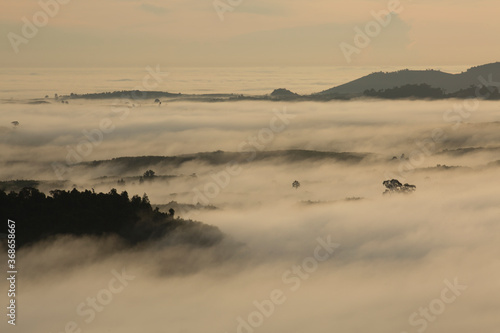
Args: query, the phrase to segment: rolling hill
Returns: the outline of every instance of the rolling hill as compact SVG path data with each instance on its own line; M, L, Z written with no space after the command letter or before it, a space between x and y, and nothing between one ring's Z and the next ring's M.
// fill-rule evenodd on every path
M465 72L457 74L451 74L436 70L410 70L406 69L395 72L376 72L344 84L343 84L318 93L323 95L334 94L361 94L366 90L373 89L377 90L393 88L411 84L427 84L432 87L442 89L447 93L455 92L459 90L468 88L472 85L479 85L486 80L486 82L492 81L494 82L498 81L500 86L500 62L498 62L470 68Z

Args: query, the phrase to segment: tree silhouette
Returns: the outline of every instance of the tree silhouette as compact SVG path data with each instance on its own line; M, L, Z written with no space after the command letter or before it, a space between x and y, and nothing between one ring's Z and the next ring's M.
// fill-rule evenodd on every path
M146 170L148 171L144 172L143 177L146 179L150 179L155 177L155 172L152 170Z
M299 183L296 179L292 184L292 187L296 189L297 189L301 186L300 181Z
M0 189L0 219L6 221L10 219L17 222L16 227L16 247L22 247L58 235L68 235L79 236L88 235L97 236L116 235L130 245L163 237L176 229L182 232L183 238L186 242L202 246L210 246L219 242L223 236L218 229L198 222L186 221L178 218L173 220L174 212L172 208L168 214L153 209L146 194L141 197L134 195L130 200L127 192L118 193L116 189L112 189L109 193L97 193L87 190L81 192L75 189L70 191L58 190L51 191L49 196L32 187L26 187L17 193L13 191L7 194ZM7 230L7 223L0 225L0 234L5 234Z
M404 185L401 183L396 179L391 179L393 180L387 180L383 182L383 184L386 188L386 189L383 194L402 193L410 193L415 191L417 186L406 183Z
M435 88L427 84L423 83L421 84L408 84L398 87L375 91L374 89L365 90L363 95L367 96L390 99L411 98L442 98L446 96L445 92L440 88Z

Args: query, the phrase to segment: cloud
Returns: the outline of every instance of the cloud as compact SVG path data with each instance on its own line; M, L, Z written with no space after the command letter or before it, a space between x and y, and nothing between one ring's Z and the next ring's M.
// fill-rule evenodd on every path
M468 333L471 327L486 333L497 328L500 267L497 257L500 234L497 180L499 167L483 167L498 158L496 150L479 149L468 154L431 154L418 161L416 169L406 175L408 182L417 186L415 194L383 196L385 173L396 172L404 161L391 161L392 156L409 155L437 128L442 128L449 138L435 148L496 146L500 139L496 103L482 102L479 109L456 132L441 116L454 103L449 101L355 101L320 103L291 103L285 107L294 117L286 128L263 146L262 150L309 149L324 151L370 153L373 157L362 161L311 158L298 151L291 159L275 154L239 166L243 169L215 194L213 185L225 181L219 176L228 165L214 162L222 153L206 154L206 160L193 160L181 164L149 162L132 167L118 161L78 166L63 186L92 187L97 191L127 190L130 195L147 193L153 205L174 201L191 204L196 196L195 188L208 195L216 210L201 210L190 217L218 227L227 235L228 241L210 249L173 245L169 239L127 250L114 238L78 238L62 237L19 250L18 259L23 265L23 283L19 285L19 323L21 331L61 332L71 320L86 332L95 333L111 329L126 333L164 330L175 332L237 332L240 317L247 320L256 309L255 302L265 305L273 290L281 290L286 298L259 327L260 332L340 331L345 332L388 332L415 331L408 318L422 307L436 306L447 279L468 286L428 327L434 331ZM0 124L10 123L15 117L22 125L0 137L2 156L0 179L32 178L49 181L55 178L49 163L64 160L68 146L74 149L90 130L97 129L102 118L111 118L116 127L84 159L89 162L122 156L173 155L219 150L236 151L242 142L260 142L258 136L274 116L273 110L286 105L267 102L202 103L170 102L160 108L151 101L143 101L122 121L110 102L73 101L68 105L0 104ZM319 237L341 244L332 256L301 277L292 273L305 263L311 265ZM104 298L105 307L89 323L76 309L91 298ZM122 270L135 277L121 292L106 300L108 284ZM149 168L169 178L142 184L132 178ZM461 165L468 168L435 168L436 164ZM292 189L293 180L301 181L300 189ZM0 289L7 290L7 280L0 281ZM128 179L123 186L115 181L120 178ZM43 186L47 191L54 185L46 182ZM205 192L209 183L213 192ZM344 200L355 196L361 200Z

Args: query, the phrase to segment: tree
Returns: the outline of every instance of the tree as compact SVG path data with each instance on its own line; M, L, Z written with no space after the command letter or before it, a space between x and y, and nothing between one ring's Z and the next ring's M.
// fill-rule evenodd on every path
M300 181L299 183L296 179L292 184L292 187L296 189L298 189L300 186Z
M152 170L147 170L143 175L144 178L147 179L154 178L155 176L155 172Z
M396 179L391 179L393 180L387 180L383 182L383 184L386 188L385 192L382 194L403 193L410 193L415 191L417 186L406 183L404 185L401 183Z
M168 212L169 212L169 214L173 219L175 212L176 211L172 208L170 208Z

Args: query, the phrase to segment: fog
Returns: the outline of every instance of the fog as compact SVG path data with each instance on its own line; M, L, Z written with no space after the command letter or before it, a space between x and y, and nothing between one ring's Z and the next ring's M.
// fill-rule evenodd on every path
M222 244L206 249L177 244L172 237L129 249L116 238L99 239L62 237L19 250L18 325L22 332L217 332L458 332L496 332L498 325L500 278L500 238L498 185L500 141L498 102L448 101L360 101L317 103L228 102L222 103L164 102L160 107L150 102L98 101L71 100L69 105L16 103L0 104L1 180L39 180L41 190L87 188L108 192L111 188L141 195L146 192L154 206L170 203L209 206L214 209L182 209L176 214L218 227L226 236ZM415 193L384 195L383 181L393 178L417 186ZM91 163L126 156L177 156L177 159L137 159ZM98 310L82 303L94 297L107 300ZM148 168L156 171L156 180L142 182L138 179ZM124 271L131 277L115 292L120 280L115 277ZM291 187L294 180L301 182L298 189ZM419 311L428 307L427 317ZM0 288L6 290L5 279Z

